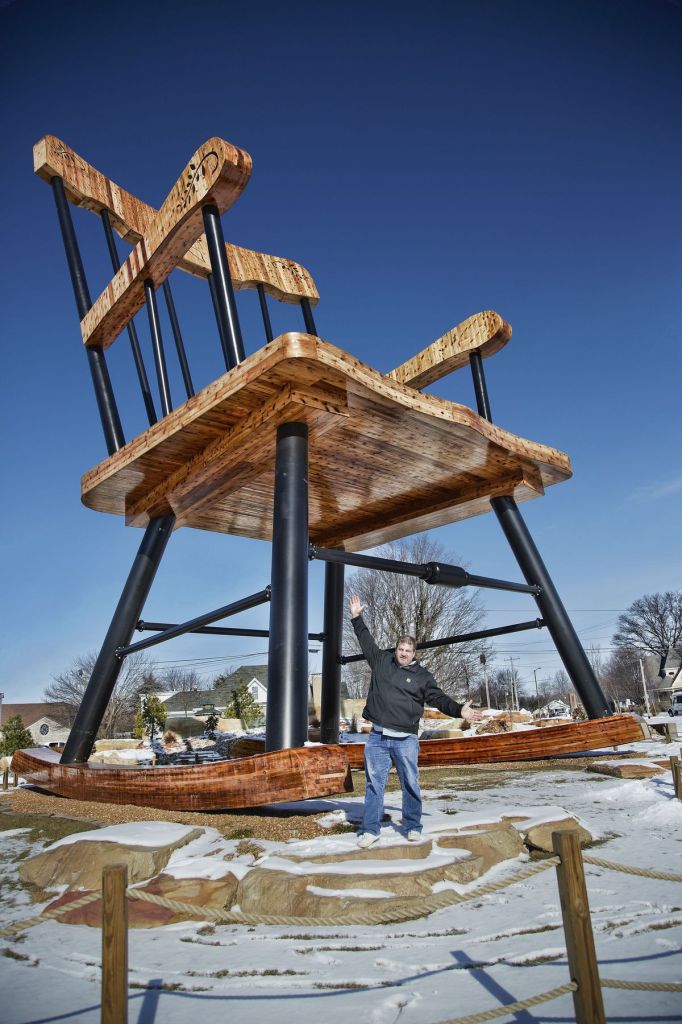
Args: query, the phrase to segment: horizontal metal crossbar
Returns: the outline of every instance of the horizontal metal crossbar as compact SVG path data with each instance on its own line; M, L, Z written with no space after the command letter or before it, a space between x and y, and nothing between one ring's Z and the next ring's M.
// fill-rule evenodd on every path
M271 588L269 584L265 589L254 594L180 624L174 625L153 636L130 645L118 647L115 652L117 658L122 658L131 654L193 631L208 624L260 605L269 601L271 597Z
M315 545L309 545L309 558L350 565L387 572L417 577L430 584L454 587L475 586L483 588L532 594L537 597L541 592L541 588L535 585L517 583L471 574L461 567L439 562L417 563L410 563L397 560L365 555L333 549L322 548Z
M270 637L269 630L230 628L232 627L215 627L207 626L188 630L192 633L212 635L266 638ZM163 631L175 628L176 624L171 623L149 622L145 620L140 620L135 628L139 631ZM308 633L308 640L322 642L325 638L325 633Z
M447 645L461 643L533 629L542 629L546 624L542 618L509 625L504 627L500 627L425 641L416 645L416 650L425 650ZM365 660L365 656L361 654L342 656L338 659L340 664L346 664ZM387 648L386 652L392 652L396 648Z

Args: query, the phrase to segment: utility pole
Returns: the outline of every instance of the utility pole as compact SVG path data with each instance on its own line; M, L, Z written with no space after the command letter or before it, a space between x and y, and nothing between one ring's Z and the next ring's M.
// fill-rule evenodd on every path
M533 669L534 679L535 680L536 698L538 709L539 707L539 692L537 678L537 672L541 669L537 668Z
M646 681L642 659L640 657L639 661L645 705L646 713L649 717L651 714L649 702Z
M489 710L490 707L490 700L488 680L487 665L487 659L485 653L480 654L480 661L483 667L484 680L486 697L486 705Z
M519 657L510 657L507 659L510 663L511 667L511 677L512 683L511 687L512 697L512 709L518 711L519 709L518 690L516 674L513 662L518 661Z

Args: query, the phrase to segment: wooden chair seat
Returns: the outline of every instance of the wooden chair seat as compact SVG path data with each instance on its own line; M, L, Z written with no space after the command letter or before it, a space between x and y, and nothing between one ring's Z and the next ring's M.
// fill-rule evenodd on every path
M501 430L466 407L418 391L376 371L320 338L304 333L286 333L258 351L87 473L82 480L82 501L92 509L126 516L128 525L145 526L153 516L175 513L177 524L271 541L272 533L276 427L287 422L305 422L309 429L309 529L311 543L357 550L489 511L491 496L513 495L518 502L540 495L548 485L571 477L570 461L565 454Z

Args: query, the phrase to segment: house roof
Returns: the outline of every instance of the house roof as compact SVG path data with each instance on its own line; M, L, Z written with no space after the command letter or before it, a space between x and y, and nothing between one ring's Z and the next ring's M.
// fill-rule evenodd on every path
M175 693L164 702L169 715L180 711L184 713L186 709L198 707L205 704L213 704L219 707L223 707L229 702L232 692L240 682L250 684L254 678L267 690L267 677L268 669L267 665L241 666L233 672L225 676L217 686L206 689Z
M25 728L29 727L40 719L46 717L59 723L71 710L68 704L51 702L52 703L30 703L14 704L2 703L0 718L0 725L5 725L9 718L19 715Z

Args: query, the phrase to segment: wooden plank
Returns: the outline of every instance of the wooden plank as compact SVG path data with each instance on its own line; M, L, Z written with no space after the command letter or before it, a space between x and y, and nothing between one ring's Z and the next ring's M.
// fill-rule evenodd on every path
M240 195L247 183L251 172L251 160L249 155L215 136L202 145L191 159L143 236L81 322L81 331L84 343L88 346L108 347L144 303L144 281L150 278L156 287L161 285L187 250L203 233L202 206L211 203L223 214Z
M101 1024L128 1024L128 913L127 892L128 870L125 864L104 866L102 878L102 1001Z
M34 145L34 169L36 174L49 183L54 176L62 178L68 198L74 205L99 213L106 210L114 228L122 238L134 245L142 240L159 212L155 208L143 202L102 174L55 136L47 135ZM228 242L226 248L234 290L253 289L262 284L266 292L278 300L288 303L297 303L305 297L314 305L320 300L313 280L307 269L292 260L251 250ZM211 272L206 238L203 234L177 262L177 268L206 280Z
M606 1024L600 981L579 837L576 831L563 830L552 833L554 852L561 858L557 868L557 875L570 975L578 987L573 993L576 1024Z
M620 744L640 741L645 737L641 721L635 716L624 714L600 719L538 729L531 729L488 735L465 736L460 739L420 740L418 764L422 767L431 767L440 765L490 763L497 761L520 761L547 758L563 754L570 754ZM351 768L362 768L364 756L364 743L342 745L346 751Z
M128 517L130 524L141 525L152 515L175 509L184 525L264 539L271 538L273 445L277 426L296 416L310 424L309 483L310 535L315 542L355 549L490 510L490 496L510 492L521 502L542 493L544 488L571 476L570 462L565 454L505 432L467 408L418 391L387 378L332 345L310 335L291 333L276 338L84 476L81 496L88 507Z
M13 766L28 782L57 795L75 799L117 804L128 804L174 810L211 811L261 806L271 803L335 795L349 790L348 761L344 750L337 746L316 746L283 750L240 759L199 765L158 767L117 767L99 764L61 765L57 751L40 747L17 751L13 758Z
M512 334L511 326L493 311L485 311L474 315L450 330L416 355L386 375L413 388L421 389L459 368L468 364L470 352L478 351L483 358L496 354L510 339Z

